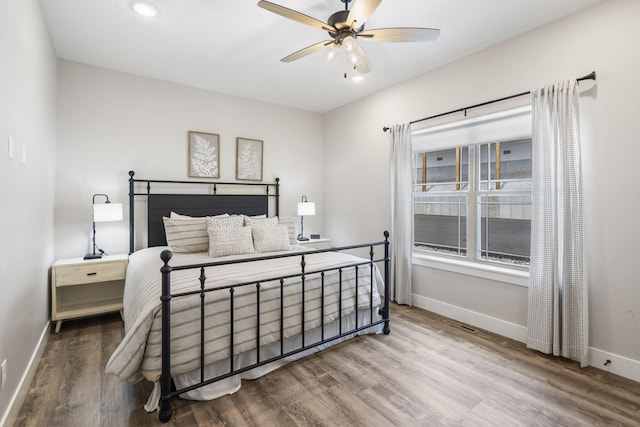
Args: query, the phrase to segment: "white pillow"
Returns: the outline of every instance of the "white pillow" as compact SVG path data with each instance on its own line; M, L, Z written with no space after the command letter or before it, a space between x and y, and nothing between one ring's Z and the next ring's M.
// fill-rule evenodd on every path
M231 255L248 254L254 253L251 229L250 227L232 227L228 228L208 228L209 240L209 248L208 255L211 257L219 257Z
M252 227L253 243L256 253L291 250L288 230L285 225L276 225L278 226L262 227Z
M209 238L207 232L207 224L204 218L196 218L174 219L163 217L165 232L167 243L171 250L176 253L183 253L206 252L209 247Z
M272 217L254 217L244 216L244 225L254 227L272 227L278 225L278 216Z
M207 225L207 229L212 228L236 228L244 226L244 221L243 216L239 215L231 215L226 217L218 216L213 217L211 216L206 217Z

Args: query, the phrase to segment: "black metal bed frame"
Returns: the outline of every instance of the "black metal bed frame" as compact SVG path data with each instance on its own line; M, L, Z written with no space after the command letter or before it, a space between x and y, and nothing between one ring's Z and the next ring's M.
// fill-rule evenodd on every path
M307 251L300 253L289 253L267 256L259 256L237 260L214 261L209 263L180 266L168 265L173 255L170 250L162 250L161 257L164 264L160 271L162 278L161 314L162 332L162 371L160 380L161 392L159 418L163 423L169 421L172 415L171 399L178 395L276 361L354 334L377 325L383 324L383 334L389 334L389 307L390 293L388 284L390 275L389 232L384 231L384 240L370 243ZM200 382L180 389L175 389L171 373L171 299L200 295L200 320L199 324L200 344ZM225 291L229 293L228 299L230 316L229 353L229 372L205 380L205 299L208 294ZM291 275L216 287L207 287L205 268L210 267L290 257L300 257L300 273ZM212 205L189 208L188 213L208 215L223 213L265 214L263 201L258 201L258 207L246 203L245 194L234 194L238 199L231 198L231 203L241 201L240 209L249 208L248 212L237 212L233 206L225 205L222 209L232 209L232 212L221 212L216 204L216 185L257 185L265 187L268 201L269 188L275 186L276 216L279 209L279 178L274 184L236 183L218 183L202 181L174 181L134 179L134 171L129 171L130 193L130 251L134 250L133 214L134 196L151 196L151 183L180 184L205 184L214 186L214 194L207 196L214 201ZM240 368L234 367L234 291L255 286L256 343L255 348L255 362ZM261 282L280 282L280 354L261 361L260 324L260 292ZM293 350L284 351L284 280L299 277L301 292L301 345ZM305 281L308 276L320 276L321 289L320 340L309 344L305 343ZM347 251L369 247L369 259L352 264L310 271L306 269L308 257L318 253ZM325 337L324 303L325 273L337 270L339 278L338 334ZM343 332L342 297L342 272L349 268L355 269L355 327ZM370 271L369 322L358 326L358 269L366 265ZM171 272L182 270L199 270L200 289L175 294L171 293ZM377 310L381 320L374 320L373 291L374 265L383 262L384 296L383 306ZM171 204L173 194L161 194L167 197L156 212L167 216L173 206L165 206L167 200ZM136 182L148 184L146 193L134 192ZM375 258L375 247L383 247L385 255L381 258ZM150 236L148 240L158 247L167 243ZM149 203L149 223L153 207ZM185 201L180 196L176 201ZM149 229L149 233L160 230ZM200 205L200 197L196 203Z

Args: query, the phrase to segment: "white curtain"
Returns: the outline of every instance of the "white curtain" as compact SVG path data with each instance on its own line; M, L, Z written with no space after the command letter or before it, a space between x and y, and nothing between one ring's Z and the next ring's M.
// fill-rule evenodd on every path
M528 297L528 327L527 346L542 352L578 360L584 367L588 364L588 331L587 281L584 266L583 184L582 180L579 123L578 91L577 82L573 80L556 83L532 92L532 181L531 258Z
M390 169L391 226L390 235L392 295L391 299L401 304L411 305L412 299L411 268L412 247L413 235L412 231L413 221L413 201L412 197L413 171L413 159L411 143L411 132L410 123L391 126L389 134L392 151Z

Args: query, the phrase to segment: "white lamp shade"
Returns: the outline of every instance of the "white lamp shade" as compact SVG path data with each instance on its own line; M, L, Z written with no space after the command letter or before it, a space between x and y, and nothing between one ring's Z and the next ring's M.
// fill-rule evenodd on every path
M121 203L106 203L102 204L93 204L93 218L94 222L122 221L123 217L123 209Z
M315 203L313 202L298 202L297 212L299 216L304 216L315 215Z

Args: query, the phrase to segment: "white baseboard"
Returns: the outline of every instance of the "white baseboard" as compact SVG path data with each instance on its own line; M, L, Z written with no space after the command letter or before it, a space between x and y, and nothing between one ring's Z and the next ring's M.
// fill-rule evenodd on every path
M0 427L9 426L13 426L18 415L38 366L39 362L48 340L49 335L50 323L47 321L36 347L22 376L5 412L0 420Z
M414 306L454 319L460 322L475 326L500 335L522 342L526 341L527 328L522 326L483 314L419 295L413 294L412 301Z
M632 359L622 356L591 347L589 347L588 354L588 362L590 366L640 382L640 361ZM605 364L608 359L611 362L606 365Z
M412 299L414 306L418 307L479 328L525 343L527 334L527 328L522 326L470 310L419 295L413 294ZM592 347L588 348L588 364L593 367L640 382L640 361L632 359ZM605 366L607 360L612 361Z

